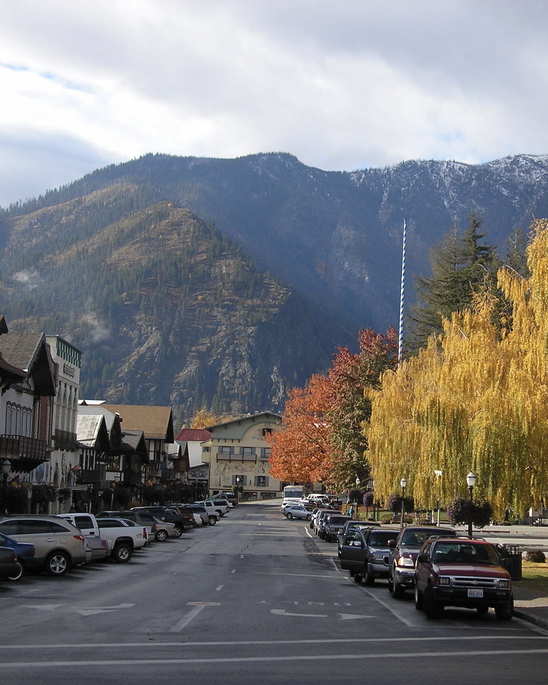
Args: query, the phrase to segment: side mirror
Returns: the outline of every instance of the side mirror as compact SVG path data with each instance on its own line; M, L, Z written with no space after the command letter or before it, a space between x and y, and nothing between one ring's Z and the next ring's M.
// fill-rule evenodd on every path
M424 554L419 554L417 558L417 562L422 563L427 563L429 559L427 554L422 553Z
M352 546L357 547L363 548L363 543L359 540L355 540L352 542Z
M396 546L396 539L391 539L387 541L387 546L391 548L395 548Z

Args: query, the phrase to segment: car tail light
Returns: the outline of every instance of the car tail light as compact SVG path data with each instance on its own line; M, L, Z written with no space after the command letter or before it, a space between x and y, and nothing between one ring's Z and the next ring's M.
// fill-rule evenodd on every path
M85 542L85 536L81 535L74 535L73 537L76 539L81 540L79 541Z
M148 532L146 528L143 528L143 536L146 541L148 538Z

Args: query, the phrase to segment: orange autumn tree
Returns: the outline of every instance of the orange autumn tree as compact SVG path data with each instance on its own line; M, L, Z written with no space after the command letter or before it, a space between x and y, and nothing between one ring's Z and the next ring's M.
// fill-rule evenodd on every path
M329 424L325 421L325 415L332 407L332 397L329 380L325 375L314 374L305 388L295 388L289 391L289 396L285 406L283 417L283 431L273 431L269 439L271 445L270 474L284 482L308 483L324 480L327 476L331 453Z
M353 486L357 476L364 484L369 475L369 465L367 457L367 441L363 432L363 423L370 420L371 400L364 392L367 387L378 387L381 374L388 368L394 368L397 360L397 341L394 329L390 328L384 336L370 329L362 330L358 335L359 352L353 353L346 348L339 348L327 375L313 375L305 389L293 389L285 406L282 431L272 435L271 474L284 482L323 482L340 490Z

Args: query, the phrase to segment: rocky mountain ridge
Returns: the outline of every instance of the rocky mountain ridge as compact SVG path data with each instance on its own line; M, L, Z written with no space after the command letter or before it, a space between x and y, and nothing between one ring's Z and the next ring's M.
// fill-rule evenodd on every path
M548 216L548 156L519 155L479 165L432 161L408 161L385 169L333 172L308 167L287 153L265 153L230 160L152 155L98 170L69 185L0 212L0 301L9 325L18 329L24 326L64 335L84 350L84 390L87 396L104 397L112 402L172 403L183 418L202 406L229 411L280 410L287 387L303 384L312 372L326 369L337 346L351 344L359 328L372 327L381 332L397 323L403 221L407 221L407 302L412 301L412 275L429 272L428 252L454 224L464 226L472 210L483 216L487 243L498 245L500 254L515 226L527 230L533 217Z

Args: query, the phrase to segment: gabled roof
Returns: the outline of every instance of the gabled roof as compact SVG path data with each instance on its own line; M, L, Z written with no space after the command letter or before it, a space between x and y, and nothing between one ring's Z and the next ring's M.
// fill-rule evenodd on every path
M168 443L174 443L174 436L172 414L172 409L168 406L126 405L103 404L102 406L112 412L118 413L122 420L122 429L124 432L130 430L142 430L146 439L152 439L161 440Z
M142 463L148 463L149 460L147 447L146 447L144 435L142 431L135 431L125 430L122 434L121 452L124 454L134 454L139 457L139 458Z
M88 415L78 413L77 418L77 439L80 444L86 447L91 447L103 451L109 450L109 438L104 416L100 414Z
M25 371L28 377L32 377L36 394L44 396L54 396L56 391L55 368L51 356L51 352L44 333L26 333L10 333L2 338L0 342L0 351L5 361L12 366Z

